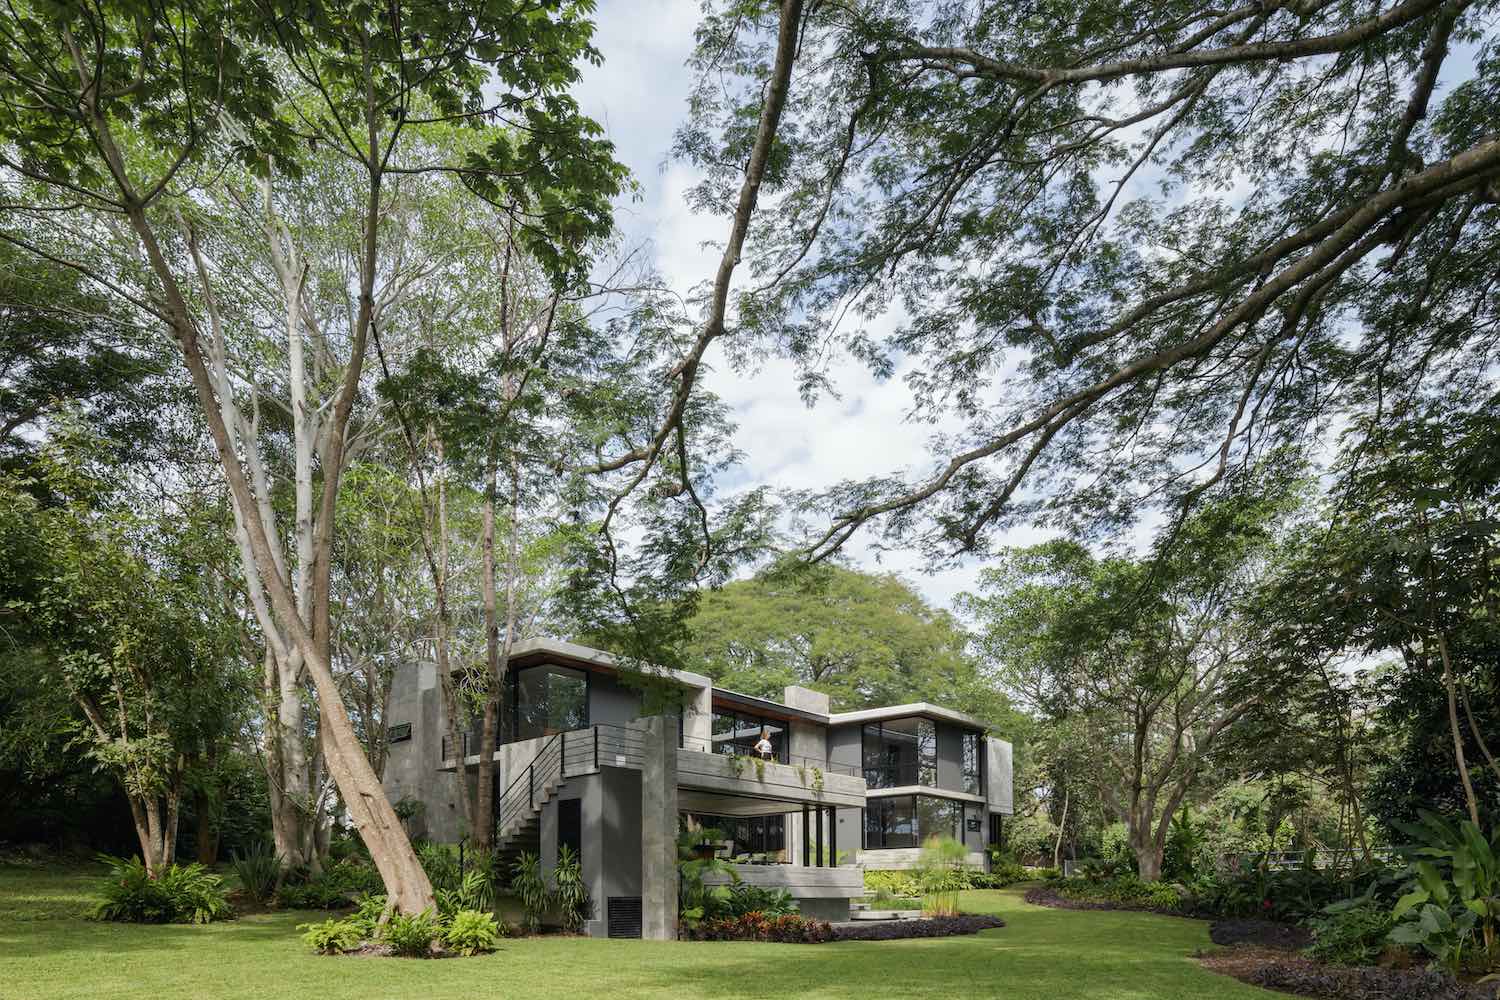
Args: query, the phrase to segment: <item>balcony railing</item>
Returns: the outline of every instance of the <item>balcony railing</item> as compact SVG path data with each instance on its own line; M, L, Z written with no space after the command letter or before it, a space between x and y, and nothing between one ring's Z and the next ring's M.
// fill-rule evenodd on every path
M809 769L816 768L825 772L855 777L860 776L860 770L857 766L828 761L824 757L793 754L786 752L779 746L767 759L771 762ZM751 746L746 746L743 741L733 742L726 740L716 742L698 737L683 736L680 748L706 753L715 753L725 756L758 757Z

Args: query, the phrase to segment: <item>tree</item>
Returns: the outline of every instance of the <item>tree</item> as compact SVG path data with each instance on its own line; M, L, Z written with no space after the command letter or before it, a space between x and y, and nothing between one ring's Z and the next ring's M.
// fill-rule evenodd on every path
M330 575L335 503L369 340L377 320L386 176L431 171L452 173L486 198L510 198L521 210L528 242L558 282L583 269L579 246L608 227L609 204L622 172L563 90L577 78L576 60L597 57L589 42L591 24L571 5L524 9L511 3L419 4L348 8L319 4L195 2L166 9L124 0L90 9L26 3L7 9L0 68L4 139L0 165L101 216L98 227L122 231L136 253L140 283L133 288L113 275L90 274L160 320L177 344L230 491L248 586L264 636L295 675L305 668L318 694L320 744L331 773L399 911L419 912L432 904L431 887L357 740L330 666ZM295 142L335 149L358 171L361 238L346 363L322 418L318 523L310 527L300 505L295 535L312 534L306 577L294 580L243 462L242 421L214 356L221 342L211 279L175 193L241 164L263 176L296 169ZM494 118L522 124L513 133L496 130L483 152L456 163L436 156L423 164L398 160L433 118L483 125ZM301 338L300 276L285 288L292 354ZM292 398L293 420L311 416L301 399ZM35 244L11 231L6 241L33 251ZM302 455L298 477L312 478Z
M1202 775L1223 735L1261 696L1255 693L1237 695L1233 680L1259 663L1256 638L1243 611L1243 595L1263 568L1272 540L1272 528L1285 509L1286 493L1276 491L1225 494L1198 512L1144 560L1121 555L1096 557L1075 541L1058 541L1015 551L982 575L983 596L967 598L961 605L982 625L981 647L1000 665L1020 705L1067 724L1089 759L1085 768L1106 808L1124 822L1143 880L1158 879L1172 819Z
M1072 3L1065 11L984 0L896 3L712 5L699 27L699 87L676 149L708 174L692 202L740 219L747 207L735 186L754 150L771 150L743 256L755 280L736 294L725 349L741 359L777 349L798 360L809 396L825 387L830 341L884 377L899 371L914 397L913 416L957 428L932 440L933 463L863 481L833 484L809 500L823 522L805 545L812 558L828 556L864 525L924 546L935 559L986 549L1007 527L1035 515L1101 530L1134 520L1156 503L1180 510L1260 453L1319 440L1327 426L1352 417L1387 418L1394 404L1451 382L1482 399L1492 392L1496 341L1493 280L1500 266L1500 141L1492 131L1500 69L1489 5L1463 0L1413 0L1368 6ZM787 34L795 40L795 65L783 66Z
M777 567L703 595L687 625L692 638L682 647L685 663L725 686L759 696L778 698L784 685L801 684L828 694L836 710L847 711L922 700L957 708L996 722L1009 708L968 650L968 636L950 614L931 607L911 586L894 574L871 574L833 564L810 567Z
M187 789L228 734L232 737L249 704L247 678L233 668L233 644L216 590L213 553L215 534L193 511L141 512L109 506L97 490L75 493L88 480L65 471L52 477L49 493L73 493L66 505L43 507L22 482L8 477L0 486L0 537L16 559L3 587L7 612L24 616L23 644L48 665L50 675L83 714L76 737L96 767L116 778L129 803L143 861L153 875L174 862L181 809Z
M1427 719L1446 718L1447 741L1469 819L1481 822L1481 802L1471 772L1484 768L1500 783L1500 766L1478 720L1471 691L1493 690L1495 653L1500 649L1500 441L1492 401L1465 411L1462 400L1447 394L1395 415L1378 426L1353 431L1337 466L1339 481L1328 502L1327 527L1307 534L1279 589L1294 624L1285 633L1313 658L1352 651L1368 656L1397 654L1412 681L1396 680L1395 718L1421 704L1436 707L1420 693L1442 690L1441 712ZM1431 731L1416 715L1416 729Z

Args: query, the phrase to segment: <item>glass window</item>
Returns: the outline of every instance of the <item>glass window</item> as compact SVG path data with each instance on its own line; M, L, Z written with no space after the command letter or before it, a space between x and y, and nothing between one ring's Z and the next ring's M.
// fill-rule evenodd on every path
M862 755L867 787L886 788L914 785L937 786L937 759L935 726L927 719L903 719L865 725L862 732Z
M866 810L865 847L870 849L919 847L913 809L913 797L908 795L867 800Z
M964 834L964 806L962 802L930 796L920 795L868 799L865 813L865 849L921 847L927 839L936 836L951 837L962 841Z
M772 744L771 758L785 764L788 760L786 724L778 720L726 709L715 709L712 716L712 736L713 752L727 755L760 756L756 748L763 738Z
M525 669L511 673L511 741L525 740L588 727L587 678L583 671L551 665L544 665Z
M719 849L721 854L731 859L744 854L768 854L767 860L786 862L786 818L783 813L764 816L740 817L708 815L695 815L695 820L703 830L718 830L728 843Z
M962 770L963 790L968 793L977 795L981 794L980 734L966 731L962 735Z

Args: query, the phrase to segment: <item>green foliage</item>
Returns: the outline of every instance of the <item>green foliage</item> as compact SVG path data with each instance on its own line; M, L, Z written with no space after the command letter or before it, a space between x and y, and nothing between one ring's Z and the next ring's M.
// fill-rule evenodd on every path
M828 694L836 708L848 710L926 700L997 720L1009 710L1006 702L982 677L976 660L967 652L965 632L949 613L931 607L911 585L894 574L875 574L824 563L815 567L778 565L748 580L736 581L702 595L687 626L692 636L683 649L686 663L726 687L765 697L779 697L785 685L808 685ZM810 779L815 790L822 789L821 771L814 769Z
M302 941L319 954L332 955L354 950L367 937L362 925L350 918L340 919L329 918L317 923L304 923L297 926L298 931L303 931Z
M790 893L783 889L757 886L742 882L731 886L723 907L724 915L731 917L738 917L751 913L759 913L769 917L781 916L797 912L797 906Z
M443 941L448 948L465 956L494 951L502 931L491 913L466 909L454 912L443 935Z
M1417 858L1410 867L1411 880L1390 914L1398 923L1389 936L1396 943L1422 947L1437 962L1457 971L1467 960L1485 969L1500 961L1497 938L1500 927L1500 829L1492 843L1470 819L1453 823L1424 810L1418 823L1405 825L1403 829L1421 845L1413 851Z
M92 913L96 920L142 923L204 923L229 918L232 914L223 892L222 879L197 863L167 866L153 879L138 856L127 859L101 855L99 859L109 865L109 872L99 882L99 891L105 898Z
M250 846L244 853L234 852L231 856L230 865L248 899L258 906L264 906L270 901L275 891L277 879L281 876L282 865L272 846L260 842Z
M418 914L394 914L385 926L382 937L396 955L404 957L429 957L436 942L443 936L443 926L430 909Z
M700 856L695 848L698 843L724 839L724 831L712 828L698 830L682 829L678 833L679 919L687 927L699 921L722 914L733 887L741 881L735 866L726 860L713 855L706 857ZM712 875L722 875L728 880L729 886L705 885L705 879Z
M434 889L439 914L445 919L457 912L465 910L494 911L494 885L487 870L472 869L464 873L456 888L443 887Z
M812 920L793 914L777 916L759 912L750 912L742 915L706 919L688 928L686 936L693 940L712 941L754 941L792 943L821 943L831 939L831 926L826 922Z
M1124 872L1106 877L1078 876L1056 880L1051 884L1065 897L1081 901L1106 902L1132 908L1167 911L1178 911L1184 909L1188 896L1184 889L1176 885L1160 882L1145 882L1133 873Z
M523 927L530 933L535 933L539 930L551 897L546 881L541 875L539 856L530 852L522 852L514 863L511 881L511 889L523 906Z
M362 893L378 892L383 889L383 883L374 865L357 860L350 859L326 865L316 876L306 869L295 869L286 873L282 885L275 895L277 906L283 909L329 909L334 910L350 908Z
M931 916L952 916L958 913L957 894L961 883L966 885L964 863L967 853L965 846L953 838L933 836L924 843L915 872L917 883L923 895L923 912Z
M1336 964L1356 966L1373 964L1385 949L1387 938L1394 925L1394 919L1388 907L1366 896L1353 900L1343 900L1330 904L1306 922L1315 937L1307 953L1315 959Z
M568 844L561 844L559 848L553 875L555 888L554 897L565 930L575 933L581 932L584 924L591 916L592 905L581 871L580 859Z
M911 874L904 871L867 869L864 873L864 882L867 893L887 893L900 896L915 895L915 880Z
M369 939L375 937L381 919L387 908L387 896L379 894L363 894L358 899L355 911L343 920L358 929L362 939Z

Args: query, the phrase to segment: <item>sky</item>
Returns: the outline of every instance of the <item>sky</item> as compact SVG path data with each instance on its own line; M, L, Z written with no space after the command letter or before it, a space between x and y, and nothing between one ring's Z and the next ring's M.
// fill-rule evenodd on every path
M601 67L588 67L575 94L585 112L603 125L641 189L638 201L621 201L616 218L630 246L647 243L658 270L673 288L683 293L713 273L729 230L727 218L692 213L684 196L699 178L693 166L669 159L673 132L686 117L692 74L686 65L700 11L696 0L608 0L597 8L595 43L606 59ZM931 428L904 420L911 399L899 377L878 383L862 365L845 361L830 372L840 398L824 399L811 411L800 400L791 363L773 360L751 375L733 374L716 347L705 359L714 370L705 383L732 407L738 426L736 442L745 457L734 481L742 485L765 484L781 490L821 487L843 480L930 466L933 460L926 446ZM954 595L976 587L979 565L974 563L928 575L915 552L874 551L869 535L858 535L844 551L856 564L874 571L898 571L935 605L950 609ZM1042 537L1020 532L1006 541L1020 545Z

